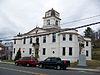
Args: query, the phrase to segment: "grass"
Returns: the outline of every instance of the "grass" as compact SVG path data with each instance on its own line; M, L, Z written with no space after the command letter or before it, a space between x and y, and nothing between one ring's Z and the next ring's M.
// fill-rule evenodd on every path
M93 51L100 51L100 48L93 48Z
M96 68L100 67L100 61L98 60L90 60L86 62L88 63L87 64L89 68Z
M12 62L13 64L14 60L3 60L3 62Z
M100 48L93 48L92 53L92 59L95 60L100 60Z
M95 69L99 67L100 67L100 61L98 60L87 60L86 62L87 66L83 68L88 68ZM75 63L71 63L71 67L78 67L77 64L78 66L78 62L73 62Z

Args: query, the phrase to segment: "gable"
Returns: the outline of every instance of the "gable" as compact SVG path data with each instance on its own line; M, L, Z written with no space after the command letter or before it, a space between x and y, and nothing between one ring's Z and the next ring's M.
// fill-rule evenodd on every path
M32 30L22 35L33 35L37 33L39 34L42 33L46 33L48 31L42 28L37 27Z

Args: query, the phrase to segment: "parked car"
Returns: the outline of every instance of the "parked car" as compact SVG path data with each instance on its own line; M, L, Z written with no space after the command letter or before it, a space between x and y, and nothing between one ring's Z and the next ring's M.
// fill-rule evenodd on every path
M38 64L39 67L42 68L48 68L61 69L66 69L69 65L70 67L70 61L68 60L61 60L61 58L57 57L49 57L43 61L40 61Z
M28 57L23 57L18 60L15 61L16 66L17 65L30 66L36 66L38 64L38 60L34 57L30 56Z

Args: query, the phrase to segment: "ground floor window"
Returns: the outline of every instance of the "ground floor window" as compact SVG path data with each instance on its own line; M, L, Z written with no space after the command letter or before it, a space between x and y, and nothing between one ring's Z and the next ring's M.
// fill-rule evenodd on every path
M32 52L32 48L29 48L29 54L33 53Z
M46 53L46 48L43 48L43 53L41 54L45 55Z
M15 53L15 47L13 52Z
M69 47L69 55L72 56L72 47Z
M88 50L86 50L86 56L88 56Z
M62 55L65 56L66 52L65 53L66 48L64 46L62 49Z

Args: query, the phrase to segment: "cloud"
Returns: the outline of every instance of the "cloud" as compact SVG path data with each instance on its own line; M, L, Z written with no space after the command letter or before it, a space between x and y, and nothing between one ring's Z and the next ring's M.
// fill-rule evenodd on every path
M0 37L2 37L10 35L15 35L18 27L17 26L4 12L0 11Z
M42 17L44 17L45 12L51 9L52 8L53 8L59 12L60 13L61 23L65 23L71 21L80 19L96 15L100 14L100 9L99 11L100 5L99 7L100 3L100 0L48 0L50 1L46 0L40 0L42 1L38 0L0 0L0 37L4 36L13 35L14 35L20 32L23 33L25 33L29 31L38 25L40 27L44 26L43 25L43 21ZM73 27L86 24L89 23L97 21L100 21L100 17L96 18L91 19L78 22L62 25L61 26L62 28L67 27L65 28L69 27ZM95 30L98 26L95 26L97 27L94 27ZM83 31L83 29L78 30L81 31ZM8 30L3 30L6 29Z

